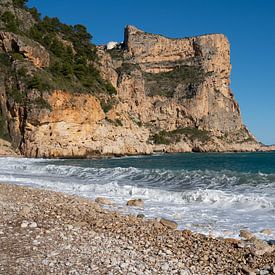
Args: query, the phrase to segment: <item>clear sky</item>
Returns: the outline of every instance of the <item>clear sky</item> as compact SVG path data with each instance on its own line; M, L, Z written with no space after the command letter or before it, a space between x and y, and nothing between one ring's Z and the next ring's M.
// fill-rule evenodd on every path
M110 41L122 41L124 25L130 24L149 32L177 38L210 33L223 33L228 37L231 44L231 61L232 65L231 86L236 98L240 105L244 122L256 137L261 141L267 144L275 144L275 0L162 0L103 0L99 1L87 0L49 0L45 1L37 0L29 0L28 6L35 6L42 14L58 18L63 22L69 24L75 24L79 23L85 25L93 36L93 43L98 44L104 44Z

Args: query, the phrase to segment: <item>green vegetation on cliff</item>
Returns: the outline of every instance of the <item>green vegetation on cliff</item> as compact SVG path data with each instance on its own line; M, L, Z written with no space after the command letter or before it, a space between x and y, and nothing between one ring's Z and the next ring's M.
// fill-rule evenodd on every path
M173 97L177 87L179 84L184 85L188 85L187 94L182 96L186 98L191 98L195 95L194 92L193 86L198 84L202 82L204 78L204 72L202 68L198 66L183 66L183 65L175 68L170 71L166 72L156 73L144 73L146 95L152 96L159 95L169 97Z
M7 125L7 121L6 120L2 114L0 114L0 138L5 140L9 141L11 140Z
M19 0L13 0L13 5L18 8L26 11L32 15L33 23L30 29L25 30L21 27L25 24L19 20L19 18L9 10L5 11L1 16L0 20L2 23L2 30L12 32L38 42L46 48L50 54L50 66L34 73L34 78L37 83L32 83L34 79L28 79L29 73L26 77L28 88L40 89L47 88L48 90L55 89L65 89L74 92L86 92L93 93L97 95L102 93L108 96L116 94L115 88L108 82L103 79L100 74L95 65L97 61L96 46L91 42L92 36L87 30L85 26L79 24L72 26L60 22L58 18L51 18L46 15L43 19L35 8L28 8L26 5L27 1ZM13 60L24 61L24 57L17 51L9 53ZM43 82L43 86L39 84Z
M184 128L179 128L172 131L167 131L163 130L157 133L151 137L151 140L156 144L170 144L178 142L180 142L183 136L187 137L191 140L197 140L203 142L205 142L209 140L209 134L207 131L198 129L196 128L186 127Z
M0 18L3 22L5 24L6 30L12 32L17 33L19 29L19 22L15 16L14 14L9 11L5 11L1 16L1 18Z

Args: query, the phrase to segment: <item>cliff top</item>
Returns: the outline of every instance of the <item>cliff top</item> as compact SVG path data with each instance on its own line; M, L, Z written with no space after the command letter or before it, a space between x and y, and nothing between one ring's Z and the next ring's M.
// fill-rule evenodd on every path
M226 39L227 41L228 39L225 34L221 33L212 33L199 35L182 37L178 38L174 38L168 37L164 35L160 34L155 34L146 32L132 25L127 25L125 26L124 37L124 41L129 35L144 34L152 36L158 36L172 40L180 40L194 38L207 37L211 36L212 37L221 37Z

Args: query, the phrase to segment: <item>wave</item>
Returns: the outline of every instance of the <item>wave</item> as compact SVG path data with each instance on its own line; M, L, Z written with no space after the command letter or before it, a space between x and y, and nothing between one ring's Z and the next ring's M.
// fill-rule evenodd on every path
M111 169L113 175L110 175L109 169L92 169L96 173L90 173L92 168L79 169L78 167L70 168L47 166L45 170L57 175L50 180L48 176L37 176L45 169L36 170L36 175L25 174L17 175L10 174L6 175L2 174L0 177L2 181L39 186L65 192L74 193L91 197L95 197L101 195L111 197L119 201L123 198L135 197L144 199L146 201L182 205L199 204L203 204L214 207L230 208L235 205L236 207L253 209L266 208L273 208L275 207L272 201L262 195L252 194L245 195L243 194L235 194L231 191L225 191L213 189L208 189L192 188L196 190L174 191L162 189L156 186L145 186L144 182L141 186L131 184L124 180L124 185L118 180L127 175L127 180L131 177L136 177L136 173L138 173L138 169L128 168L121 168ZM156 178L156 176L151 177L148 175L143 175L142 179L151 180ZM158 178L169 178L169 175L158 174ZM77 175L79 180L73 178ZM60 177L60 175L66 175L66 177ZM106 174L108 178L106 182Z
M108 197L115 201L118 206L124 206L127 200L131 198L142 198L145 202L145 210L128 210L132 211L143 211L149 217L164 215L175 220L182 226L190 225L190 229L197 229L197 224L203 224L201 229L210 227L221 232L225 230L236 230L245 227L250 227L257 230L263 227L275 228L274 218L275 212L275 174L240 172L225 170L218 171L208 170L191 170L183 169L179 170L165 169L144 169L132 167L91 167L91 165L102 165L102 163L76 160L60 160L0 158L0 181L49 189L88 197L93 199L98 196Z

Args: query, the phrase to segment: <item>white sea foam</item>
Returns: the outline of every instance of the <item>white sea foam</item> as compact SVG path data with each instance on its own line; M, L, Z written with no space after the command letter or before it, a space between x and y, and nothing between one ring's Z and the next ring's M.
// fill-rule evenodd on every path
M234 231L234 237L241 228L247 228L257 232L264 228L272 228L275 233L275 175L262 173L254 174L228 171L194 170L190 171L186 170L140 169L132 167L124 168L119 167L111 168L104 168L86 167L74 161L74 165L70 165L69 161L58 160L0 158L0 178L1 182L7 182L45 188L88 197L93 199L98 196L105 196L111 198L120 206L124 206L126 201L131 198L142 198L145 202L145 210L128 209L124 207L124 211L143 212L149 217L164 216L177 221L181 228L189 228L204 233L211 232L217 235L223 235L224 231Z

